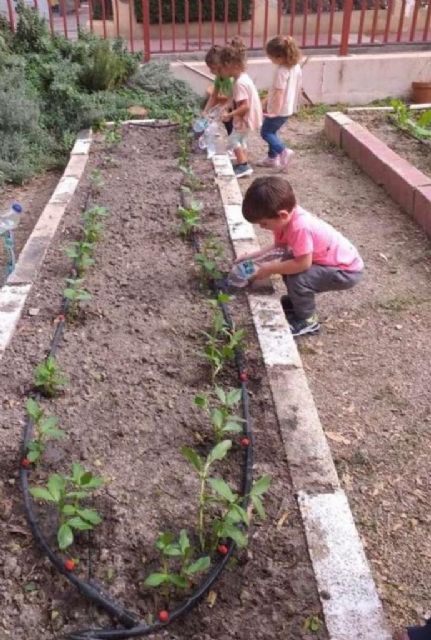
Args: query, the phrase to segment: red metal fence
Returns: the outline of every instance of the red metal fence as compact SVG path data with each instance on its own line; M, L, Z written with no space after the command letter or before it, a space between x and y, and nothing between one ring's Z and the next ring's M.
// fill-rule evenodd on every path
M241 35L249 49L261 50L268 38L280 33L294 36L301 48L337 48L340 55L347 55L350 47L381 46L392 44L431 43L431 0L32 0L36 10L46 17L52 32L63 34L67 38L76 39L80 29L88 30L103 37L123 37L131 51L142 51L145 60L149 60L152 54L207 50L214 43L223 44L235 35ZM14 0L0 0L0 7L14 29L16 21Z

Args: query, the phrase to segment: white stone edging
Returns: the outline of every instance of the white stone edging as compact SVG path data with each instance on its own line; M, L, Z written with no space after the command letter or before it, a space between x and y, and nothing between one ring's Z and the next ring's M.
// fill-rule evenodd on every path
M292 336L277 296L259 293L252 285L252 292L246 294L265 365L294 490L296 491L314 573L330 640L350 640L354 637L360 640L390 640L391 636L365 553L345 493L341 488L329 446L324 433L296 344ZM212 160L235 255L260 248L253 227L240 218L242 195L227 155L216 155Z
M92 140L92 130L83 130L78 135L70 156L69 162L48 203L45 207L19 255L14 271L8 277L5 284L0 290L0 360L12 338L24 307L27 297L43 263L47 251L65 211L75 192L86 165Z

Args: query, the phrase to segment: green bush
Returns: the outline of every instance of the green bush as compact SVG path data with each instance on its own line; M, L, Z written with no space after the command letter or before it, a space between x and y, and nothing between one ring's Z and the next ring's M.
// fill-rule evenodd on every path
M137 58L132 56L115 45L111 45L110 41L106 40L98 40L89 50L89 55L78 75L79 82L82 86L90 91L111 90L123 84L136 70L138 66Z
M201 5L202 21L212 21L212 3L208 0L202 0L201 3L197 0L189 0L189 22L195 22L199 20L199 3ZM172 4L171 0L161 0L161 13L162 23L172 23L173 18L172 11ZM177 0L175 3L175 23L185 23L186 19L185 10L186 5L185 0ZM225 0L215 0L214 5L214 19L217 21L225 21ZM239 0L230 0L228 4L228 11L227 20L235 22L238 20L239 5ZM150 0L150 22L153 24L159 24L159 0ZM251 0L242 0L240 20L247 20L251 18L251 8L252 4ZM142 23L142 0L135 0L135 10L137 21Z

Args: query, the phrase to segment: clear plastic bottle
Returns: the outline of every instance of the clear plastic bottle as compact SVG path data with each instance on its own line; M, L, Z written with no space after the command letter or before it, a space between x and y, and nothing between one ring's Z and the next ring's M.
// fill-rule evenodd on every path
M20 216L22 212L22 207L19 203L15 202L10 207L7 211L0 213L0 235L2 235L9 231L11 231L16 228L20 220Z
M286 249L282 247L276 247L255 258L245 260L234 265L229 274L227 280L228 285L238 288L242 288L246 286L261 264L267 262L278 260L282 260L286 253Z

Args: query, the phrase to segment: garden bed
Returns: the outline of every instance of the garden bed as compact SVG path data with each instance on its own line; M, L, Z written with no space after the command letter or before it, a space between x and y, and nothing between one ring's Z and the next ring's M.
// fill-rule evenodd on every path
M394 151L418 169L427 175L431 177L431 138L426 141L421 141L397 127L391 119L391 114L387 112L349 112L349 117L365 127L386 144Z
M146 620L171 603L142 585L147 575L159 567L154 543L160 531L187 529L193 542L197 508L197 480L179 449L185 445L195 448L203 455L209 451L212 431L202 412L193 403L194 395L209 391L210 371L201 354L204 342L200 331L209 329L212 315L207 290L199 283L191 244L179 239L177 210L183 176L178 167L175 129L125 128L121 142L108 150L101 140L95 141L85 176L99 168L102 180L96 202L110 210L103 239L95 252L96 263L86 275L85 286L93 296L76 323L67 324L57 360L69 379L65 392L56 399L42 402L48 413L58 416L67 439L48 446L42 466L30 473L30 485L38 484L53 472L67 473L73 460L106 478L106 487L100 490L94 504L104 519L89 539L82 535L73 551L81 559L76 574L95 579L139 617ZM240 297L230 305L236 324L247 329L246 354L255 442L254 477L271 474L271 488L264 502L268 519L251 523L249 548L238 552L208 598L181 622L176 622L159 636L172 638L227 639L310 637L310 619L319 629L311 637L325 640L327 632L312 616L321 617L320 606L264 370L244 298ZM47 564L28 532L22 513L20 492L16 485L18 452L26 398L32 386L33 367L45 357L61 306L61 295L71 266L63 247L79 236L79 217L87 203L90 180L84 177L64 218L25 309L16 334L1 363L2 406L0 447L3 461L0 498L5 508L0 524L4 579L0 588L5 599L2 624L5 637L23 640L32 632L49 640L78 627L111 626L107 617L90 606ZM205 190L198 194L204 205L204 231L220 238L230 260L223 214L210 168L200 169ZM243 453L235 435L231 456L218 469L239 490ZM45 534L55 547L55 520L43 502L37 507ZM239 386L234 368L227 369L218 382L226 387Z

